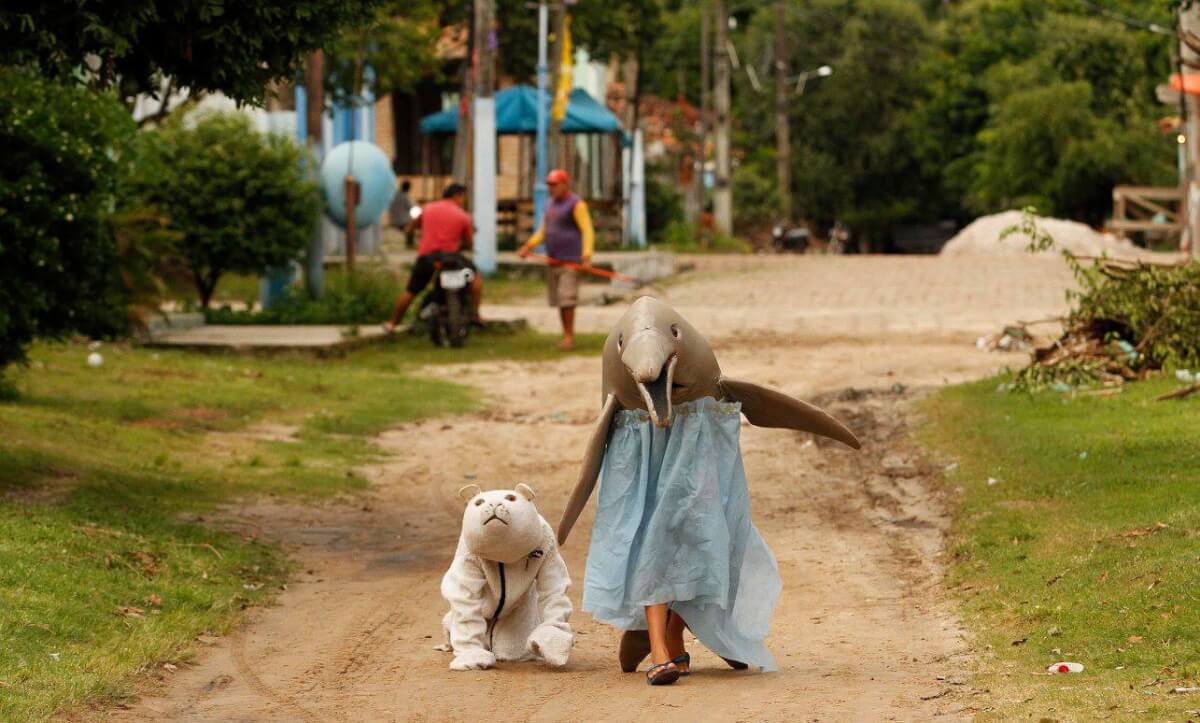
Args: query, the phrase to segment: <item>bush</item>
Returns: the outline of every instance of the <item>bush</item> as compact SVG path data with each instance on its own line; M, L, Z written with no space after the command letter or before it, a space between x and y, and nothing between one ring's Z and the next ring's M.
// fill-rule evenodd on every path
M117 206L123 151L136 128L122 106L109 96L94 94L79 86L53 83L14 69L0 69L0 176L0 367L24 359L24 348L34 337L57 337L73 331L102 336L122 330L125 318L121 286L116 270L117 253L107 215Z
M655 167L648 167L645 176L645 196L646 232L648 239L655 239L671 224L682 220L683 216L681 195L669 181L664 180L672 170Z
M679 253L747 253L752 250L749 244L735 237L717 233L683 221L675 221L668 226L660 236L660 243Z
M139 158L140 194L166 216L169 230L178 234L177 252L188 268L203 308L207 308L221 275L227 272L262 274L271 268L287 265L308 244L320 208L316 185L307 178L300 149L287 137L257 132L245 116L238 114L207 114L192 123L189 119L176 120L148 137Z
M1066 294L1072 308L1064 322L1062 336L1052 344L1034 351L1031 364L1016 374L1012 387L1022 390L1036 390L1048 387L1063 389L1100 382L1110 385L1145 378L1157 370L1200 369L1200 261L1164 266L1110 259L1095 260L1089 266L1064 249L1063 254L1079 286ZM1053 249L1054 239L1036 225L1033 208L1026 209L1020 224L1004 230L1003 234L1021 233L1031 238L1030 251Z
M228 309L210 309L205 311L207 322L217 324L363 324L380 323L391 315L395 301L403 290L401 282L390 272L363 269L351 274L330 275L321 299L312 300L301 286L292 285L267 309L260 312L235 312Z

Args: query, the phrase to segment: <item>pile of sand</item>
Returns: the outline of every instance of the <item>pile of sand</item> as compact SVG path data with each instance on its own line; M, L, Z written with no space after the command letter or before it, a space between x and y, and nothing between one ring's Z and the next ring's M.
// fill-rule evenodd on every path
M999 255L1012 256L1026 253L1031 240L1025 233L1014 233L1001 241L1001 234L1005 229L1019 225L1022 220L1022 212L1013 210L976 219L948 241L941 251L942 255ZM1084 224L1072 221L1038 216L1036 220L1037 228L1054 238L1055 248L1048 253L1057 253L1064 249L1078 256L1100 256L1106 253L1111 257L1136 257L1145 252L1128 241L1110 234L1098 232Z

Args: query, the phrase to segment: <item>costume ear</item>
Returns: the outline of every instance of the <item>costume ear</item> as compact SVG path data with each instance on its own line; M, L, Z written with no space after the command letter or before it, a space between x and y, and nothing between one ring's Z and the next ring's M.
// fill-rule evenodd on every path
M726 398L740 402L745 416L753 425L763 427L789 428L813 433L839 441L855 449L861 448L861 443L849 428L820 408L771 389L750 382L722 377L720 384Z
M479 485L475 484L470 484L461 488L458 492L458 496L463 500L468 500L481 493L481 489Z
M533 489L524 483L518 483L515 487L515 491L525 497L528 501L532 501L535 497L535 493Z

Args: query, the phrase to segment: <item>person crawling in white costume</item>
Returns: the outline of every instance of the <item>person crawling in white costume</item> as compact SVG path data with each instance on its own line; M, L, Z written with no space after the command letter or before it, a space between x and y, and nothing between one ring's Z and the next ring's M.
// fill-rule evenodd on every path
M482 491L476 484L461 488L459 496L467 500L460 539L453 562L441 581L441 592L450 607L443 620L445 643L438 649L454 652L450 670L479 670L493 667L497 661L539 660L557 668L566 664L574 640L568 620L573 608L567 594L571 579L558 548L554 531L533 505L534 491L524 483L511 490Z

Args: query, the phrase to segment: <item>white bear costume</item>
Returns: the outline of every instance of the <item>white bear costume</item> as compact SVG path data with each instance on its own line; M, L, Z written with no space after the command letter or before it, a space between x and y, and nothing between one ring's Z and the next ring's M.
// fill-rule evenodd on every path
M541 660L552 666L566 665L573 639L568 620L573 608L566 592L571 582L551 527L533 506L534 491L522 483L513 490L482 491L474 484L460 490L460 497L469 498L463 518L462 532L453 562L441 581L441 591L451 608L442 621L447 642L440 649L454 652L451 670L487 669L499 661Z

